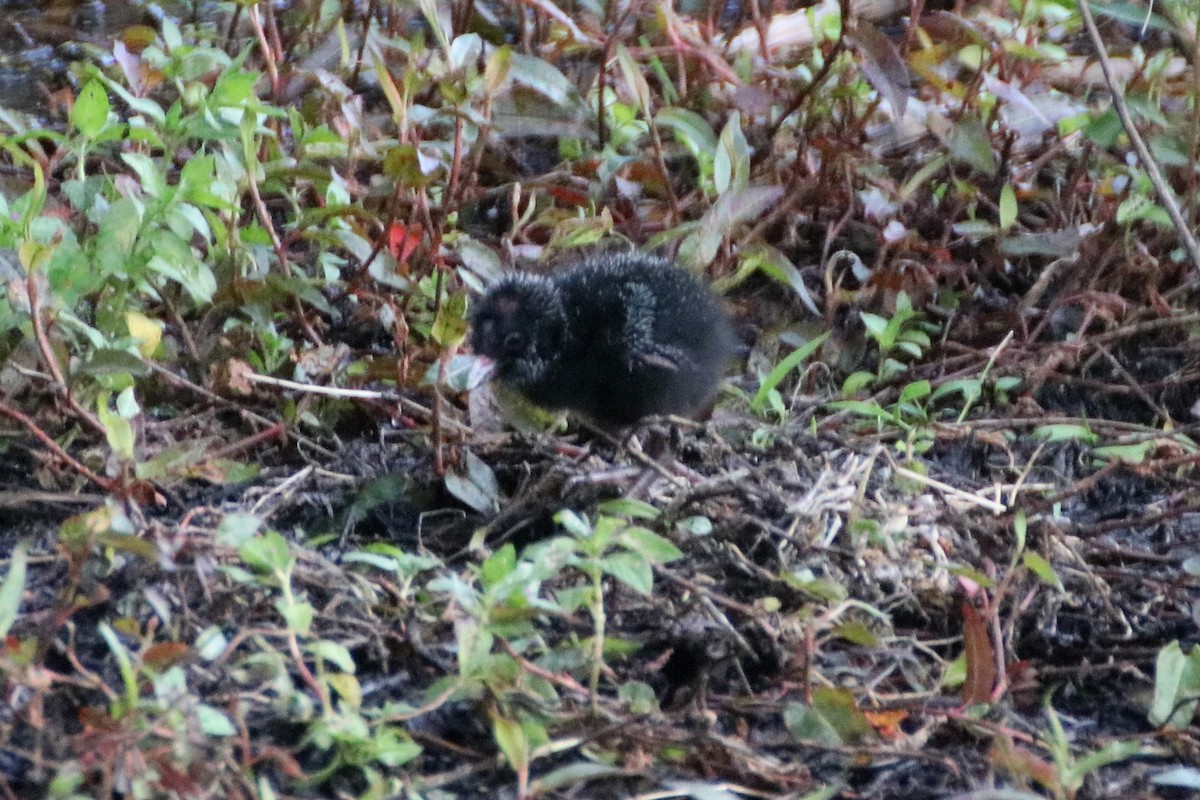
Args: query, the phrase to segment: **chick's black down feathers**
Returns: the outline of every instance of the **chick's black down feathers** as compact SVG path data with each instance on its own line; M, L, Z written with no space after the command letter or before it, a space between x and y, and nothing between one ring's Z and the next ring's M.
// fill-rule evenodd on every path
M628 425L654 414L692 414L703 408L712 398L737 344L728 317L716 298L700 280L664 259L637 253L593 255L549 278L525 274L512 275L496 284L484 296L472 316L471 344L475 353L495 360L497 377L543 408L576 410L603 424Z

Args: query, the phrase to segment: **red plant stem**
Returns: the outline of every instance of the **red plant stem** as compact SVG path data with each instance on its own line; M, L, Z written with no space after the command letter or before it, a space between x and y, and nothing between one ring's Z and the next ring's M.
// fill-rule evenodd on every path
M266 429L210 453L207 458L212 459L224 458L239 452L250 449L266 441L280 437L286 430L286 423L279 422Z
M286 250L276 230L273 222L262 198L253 169L249 169L247 173L248 184L258 218L269 236L274 250L284 273L287 277L291 277L291 269ZM294 310L298 321L306 336L313 345L320 346L324 343L321 338L311 326L304 311L303 307L298 298L293 297Z
M50 345L42 317L42 309L34 275L34 271L30 269L26 279L26 284L30 307L30 312L36 340L47 367L68 405L83 422L95 432L104 435L106 429L96 416L92 414L75 400Z
M461 171L464 121L461 114L456 114L455 124L454 143L451 171L443 198L442 206L443 210L457 207L456 198Z
M120 487L118 483L110 479L98 475L86 466L71 456L52 438L47 434L28 416L0 402L0 413L19 423L48 448L53 455L74 469L79 473L106 491L120 494Z

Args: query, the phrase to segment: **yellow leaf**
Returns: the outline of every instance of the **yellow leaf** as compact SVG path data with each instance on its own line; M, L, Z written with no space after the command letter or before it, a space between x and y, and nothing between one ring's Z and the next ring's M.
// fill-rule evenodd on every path
M139 340L138 349L142 356L148 358L152 357L159 347L162 337L162 327L161 323L135 311L131 311L126 314L127 325L130 335Z
M354 676L346 673L332 673L325 676L327 682L345 702L354 708L360 708L362 700L362 693L360 684Z

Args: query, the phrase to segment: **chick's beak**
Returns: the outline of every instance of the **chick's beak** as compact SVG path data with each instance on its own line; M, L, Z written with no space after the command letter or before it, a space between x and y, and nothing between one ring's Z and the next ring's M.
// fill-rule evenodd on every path
M495 361L489 357L477 355L468 373L467 382L467 389L472 390L493 378L497 365Z

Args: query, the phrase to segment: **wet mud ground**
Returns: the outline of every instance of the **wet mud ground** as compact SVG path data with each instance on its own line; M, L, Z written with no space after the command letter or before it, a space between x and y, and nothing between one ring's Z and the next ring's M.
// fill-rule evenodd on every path
M662 512L647 524L683 550L683 559L655 568L654 592L645 597L616 582L606 583L607 636L629 647L606 660L605 685L645 684L654 691L639 714L606 692L598 712L589 712L586 688L569 678L572 646L592 632L587 613L538 619L530 664L559 665L557 701L544 710L576 744L534 763L534 778L588 754L607 753L610 771L573 789L589 797L625 797L682 781L724 782L775 797L840 786L837 797L942 797L999 783L1021 785L997 753L998 731L1017 742L1043 733L1048 699L1076 751L1096 750L1121 737L1140 736L1142 756L1088 774L1077 797L1185 797L1150 780L1170 764L1193 762L1198 742L1189 730L1156 734L1146 721L1156 655L1167 641L1196 644L1200 581L1193 570L1200 540L1191 478L1116 463L1098 469L1089 448L949 426L923 462L929 477L962 491L960 495L905 478L890 446L864 438L812 433L809 425L773 428L721 414L714 423L649 433L667 441L657 460L600 439L492 435L467 446L495 471L503 501L495 514L471 511L444 492L419 432L341 444L334 459L299 464L277 451L257 480L236 486L174 485L163 505L130 516L140 544L71 556L58 530L80 508L44 491L49 465L35 454L9 448L0 510L7 548L20 538L34 542L20 632L42 631L45 666L66 679L44 695L40 726L9 708L4 770L19 795L43 784L58 759L70 760L96 732L84 712L105 698L86 678L119 686L109 648L96 632L96 621L120 617L146 632L172 608L167 638L190 643L206 628L263 633L279 628L271 592L233 581L222 570L232 555L216 542L223 517L252 512L289 537L298 553L293 586L316 607L313 634L348 647L366 700L422 707L405 725L424 751L405 768L419 786L440 787L454 797L512 796L512 773L498 758L482 700L429 703L430 687L455 673L453 607L419 588L426 573L415 572L408 586L347 556L382 542L428 560L429 568L467 575L506 542L521 550L556 533L553 515L564 507L593 516L602 501L637 496ZM305 743L302 725L248 690L232 656L191 666L192 692L227 704L239 694L250 739L294 753L298 769L319 773L329 755ZM964 602L995 623L1009 690L976 720L946 673L963 650ZM1012 508L1028 514L1028 549L1045 557L1061 586L1017 566ZM817 736L802 720L806 703L856 704L837 736ZM354 769L326 776L322 790L361 791ZM971 598L964 578L992 583ZM983 500L999 501L1010 509L997 514ZM572 584L566 574L545 593Z

